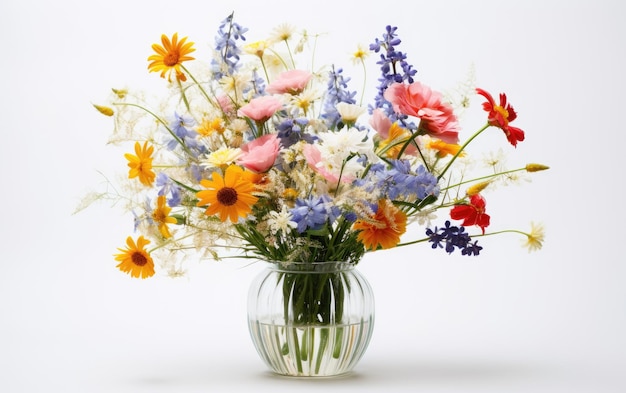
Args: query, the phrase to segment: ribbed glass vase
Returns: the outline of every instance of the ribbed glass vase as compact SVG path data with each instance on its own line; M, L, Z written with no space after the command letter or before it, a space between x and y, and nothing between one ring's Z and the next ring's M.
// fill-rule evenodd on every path
M251 337L259 354L272 371L282 375L309 377L341 375L350 372L359 361L367 349L374 326L374 298L370 285L362 274L356 270L353 264L346 262L266 262L267 266L251 284L248 297L248 314Z

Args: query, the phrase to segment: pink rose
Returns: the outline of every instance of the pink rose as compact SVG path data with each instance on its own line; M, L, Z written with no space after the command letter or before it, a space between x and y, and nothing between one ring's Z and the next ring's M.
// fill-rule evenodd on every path
M284 93L297 94L304 90L304 89L313 75L309 71L299 70L290 70L281 73L276 80L270 83L266 88L266 92L273 94L282 94Z
M238 116L245 116L256 121L266 121L278 110L282 107L282 103L279 98L272 96L259 96L261 97L254 98L247 104L240 108L238 112Z
M238 163L243 166L252 171L259 173L267 171L273 166L280 149L279 141L276 134L267 134L241 146L242 154L238 160Z
M422 121L420 125L420 130L447 143L458 143L458 132L460 128L458 121L451 105L443 102L441 93L432 90L427 86L416 82L411 84L395 83L389 86L384 94L384 98L391 103L395 112L420 118Z

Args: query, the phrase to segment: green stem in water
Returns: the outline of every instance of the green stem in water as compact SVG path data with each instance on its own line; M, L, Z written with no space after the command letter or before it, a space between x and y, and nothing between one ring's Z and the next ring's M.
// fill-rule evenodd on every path
M294 343L293 347L295 348L295 355L297 366L298 372L301 373L303 372L302 361L302 356L300 350L299 342L297 333L297 329L296 327L288 326L287 328L292 332Z
M323 355L326 348L328 344L328 340L330 332L329 333L329 328L322 328L320 331L320 345L318 349L317 361L315 367L315 374L319 374L321 363L324 357Z

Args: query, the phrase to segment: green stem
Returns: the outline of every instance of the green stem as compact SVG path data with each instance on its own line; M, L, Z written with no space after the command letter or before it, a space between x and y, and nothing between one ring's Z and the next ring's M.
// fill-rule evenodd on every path
M469 143L479 135L490 126L488 122L481 128L472 135L461 147L453 157L448 163L441 173L438 175L437 180L441 179L457 158L469 144Z
M315 367L315 374L319 374L321 363L324 357L323 355L325 350L328 345L328 340L330 332L329 333L329 328L322 328L320 331L320 345L318 349L317 361Z
M259 56L262 67L266 78L267 83L268 83L269 85L270 81L267 69L264 61L262 57L263 56Z
M342 326L338 326L336 331L335 334L335 344L333 352L333 358L338 359L341 353L343 341L344 327Z
M490 232L483 234L479 233L479 234L470 235L471 238L491 236L506 233L513 233L520 234L525 236L529 236L529 234L525 232L518 230L512 229L508 229L506 230L502 230L498 231ZM431 238L425 238L417 240L398 244L396 247L399 247L406 246L423 242L427 241Z
M288 53L292 64L292 67L295 69L296 66L295 61L293 57L293 55L288 42L286 39L284 41L287 48Z
M407 246L424 242L429 240L430 238L426 237L428 238L423 238L418 240L407 242L397 244L396 247L400 247Z
M171 180L179 186L195 194L199 191L173 178L170 178Z
M525 171L526 169L527 168L524 167L520 168L509 170L488 175L463 181L455 184L454 185L450 185L444 188L441 188L442 191L450 189L455 188L464 184L471 183L492 178L493 178L504 175L521 171Z
M528 233L518 230L512 229L508 229L506 230L502 230L498 231L490 232L483 234L472 235L471 237L484 237L488 236L501 234L506 233L514 233L523 235L528 237L529 235Z
M285 70L289 70L289 67L284 60L280 55L279 53L278 53L274 50L270 48L269 50L278 58L283 65L285 69ZM269 84L269 79L268 82Z
M288 329L292 332L294 343L293 347L295 348L295 353L294 355L296 359L297 367L299 373L303 373L302 360L302 356L300 352L299 339L298 341L297 328L294 326L288 326Z
M210 97L206 91L197 80L188 70L185 66L181 64L181 67L192 80L194 83L198 88L202 94L213 107L219 108L220 106ZM186 100L185 98L185 102L187 102ZM185 97L184 94L183 97Z
M153 112L146 108L140 105L132 103L113 103L113 105L118 106L129 106L138 108L144 111L154 117L159 123L163 125L168 132L185 151L189 156L193 157L194 155L188 148L185 144L183 140L178 137L164 120L163 120Z
M366 90L367 76L367 71L365 63L363 59L364 58L360 58L360 61L362 65L363 71L363 84L361 94L360 103L359 101L359 106L362 106L364 98L365 90Z
M181 92L181 96L186 107L188 112L191 112L190 106L189 102L185 93L185 89L183 89L181 81L177 77L177 82L180 92Z
M404 143L396 159L400 159L405 150L407 149L410 144L414 144L420 156L422 162L428 172L432 171L431 170L419 146L415 141L416 137L420 135L420 133L419 132L415 132Z
M256 138L258 138L264 135L265 133L265 125L267 121L255 121L257 130L257 133Z

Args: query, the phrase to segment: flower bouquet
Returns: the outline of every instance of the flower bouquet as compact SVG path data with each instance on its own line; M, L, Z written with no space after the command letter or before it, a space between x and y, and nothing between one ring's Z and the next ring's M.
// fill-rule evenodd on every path
M337 64L317 66L312 52L318 37L284 24L276 28L267 39L246 43L247 29L236 23L231 13L219 26L213 53L205 63L194 59L195 45L185 37L163 35L148 59L148 71L157 73L168 82L167 94L155 104L129 89L113 89L111 104L94 105L101 113L114 118L113 144L131 143L133 149L125 154L128 170L122 191L97 193L91 199L113 198L124 201L133 213L135 236L129 236L115 257L118 268L134 277L151 278L157 269L171 276L184 275L187 258L251 258L278 263L279 270L273 283L285 297L294 296L292 301L281 300L283 324L323 327L350 317L344 307L353 282L344 271L329 270L315 275L299 274L327 261L355 266L367 252L425 243L449 253L477 256L483 249L476 238L507 232L522 234L530 250L541 248L544 235L541 225L533 225L530 231L509 230L490 232L485 193L512 182L525 173L543 170L548 166L531 163L515 169L504 168L501 157L493 156L477 174L472 176L472 146L489 129L499 130L494 137L514 147L525 139L525 132L511 124L518 116L504 93L496 99L486 90L474 87L472 77L454 95L445 95L416 80L416 71L401 48L397 28L388 25L367 49L359 46L352 58L365 69L368 56L377 56L378 74L374 99L363 105L364 87L360 95L350 85L351 80ZM351 342L345 330L316 332L284 333L277 356L295 358L296 375L306 374L304 363L311 361L311 375L318 375L325 348L332 348L331 359ZM486 123L476 131L465 135L460 126L460 112L466 110L473 94L482 97Z

